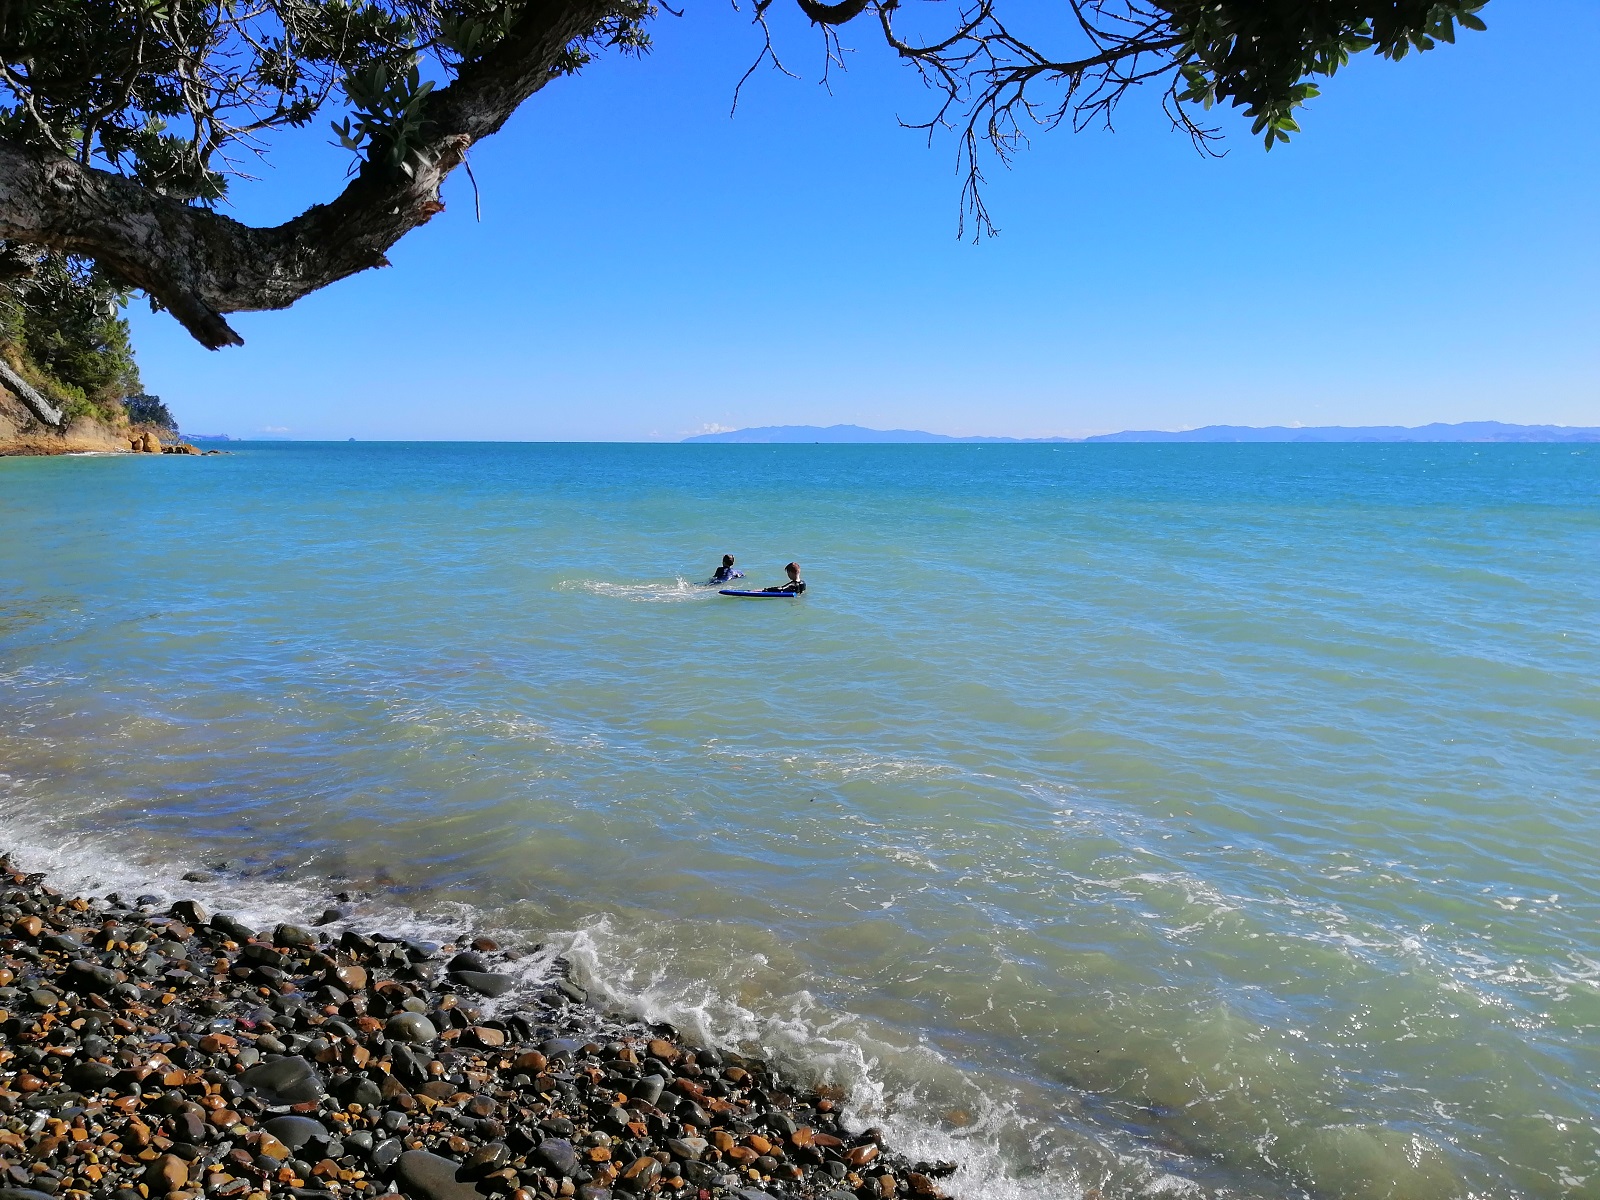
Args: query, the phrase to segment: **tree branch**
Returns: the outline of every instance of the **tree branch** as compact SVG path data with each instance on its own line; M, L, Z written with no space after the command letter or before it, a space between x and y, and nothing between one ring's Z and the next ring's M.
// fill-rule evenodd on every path
M78 163L63 155L0 138L0 237L95 259L124 282L147 292L208 349L243 343L224 318L224 313L284 308L312 292L360 271L387 265L386 252L401 237L443 210L439 187L473 143L497 131L522 102L570 68L571 48L624 8L618 0L536 0L524 9L506 38L477 60L463 65L455 81L425 98L423 136L407 158L409 172L368 160L335 201L314 207L280 226L260 229L160 194L125 177Z

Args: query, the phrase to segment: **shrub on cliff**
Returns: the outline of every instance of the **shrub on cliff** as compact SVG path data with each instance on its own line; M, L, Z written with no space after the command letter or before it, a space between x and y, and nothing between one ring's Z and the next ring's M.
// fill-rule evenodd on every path
M158 395L140 394L127 397L123 402L129 421L134 424L155 426L176 432L177 422L165 403Z

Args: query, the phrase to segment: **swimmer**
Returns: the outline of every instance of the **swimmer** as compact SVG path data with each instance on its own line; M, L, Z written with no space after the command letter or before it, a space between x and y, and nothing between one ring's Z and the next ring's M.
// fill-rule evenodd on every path
M783 585L767 587L761 590L771 593L787 593L797 595L805 593L807 585L800 577L800 565L796 562L790 562L785 569L789 580Z
M722 558L721 566L715 570L709 582L713 585L724 583L734 579L744 578L744 574L734 568L735 558L730 554L725 554Z

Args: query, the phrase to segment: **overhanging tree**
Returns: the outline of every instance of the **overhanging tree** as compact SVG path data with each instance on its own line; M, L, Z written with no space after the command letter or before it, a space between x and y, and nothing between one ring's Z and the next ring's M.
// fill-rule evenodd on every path
M439 187L476 142L497 132L514 111L547 84L575 73L598 52L642 53L656 9L650 0L0 0L0 238L87 259L124 285L141 289L210 349L241 343L224 313L281 308L344 277L386 263L385 253L399 238L443 209ZM918 72L935 97L926 129L954 129L965 163L964 212L987 227L980 186L983 152L1007 159L1030 125L1080 127L1108 116L1131 87L1158 87L1172 122L1205 144L1204 110L1217 103L1241 108L1268 147L1297 131L1294 111L1353 55L1369 52L1391 59L1455 39L1458 28L1479 30L1485 0L1056 0L1058 37L1023 35L1008 0L793 0L836 52L845 34L857 29ZM251 228L218 210L230 184L279 132L333 116L334 132L355 157L354 175L339 194L277 227ZM767 21L776 0L755 0L750 11L762 34L757 64L772 50Z

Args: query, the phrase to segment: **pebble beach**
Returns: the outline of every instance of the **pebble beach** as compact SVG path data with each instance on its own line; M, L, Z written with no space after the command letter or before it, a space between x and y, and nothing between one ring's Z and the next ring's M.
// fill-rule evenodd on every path
M510 997L516 980L502 969L517 953L482 935L442 945L349 928L335 907L310 926L283 924L259 931L190 899L164 906L153 896L65 896L6 858L0 868L0 1200L196 1200L200 1198L329 1200L397 1193L418 1200L561 1197L796 1198L938 1197L951 1164L908 1161L883 1144L879 1130L848 1128L833 1097L805 1089L757 1059L688 1043L671 1026L643 1025L589 1006L585 991L558 972L535 995Z

